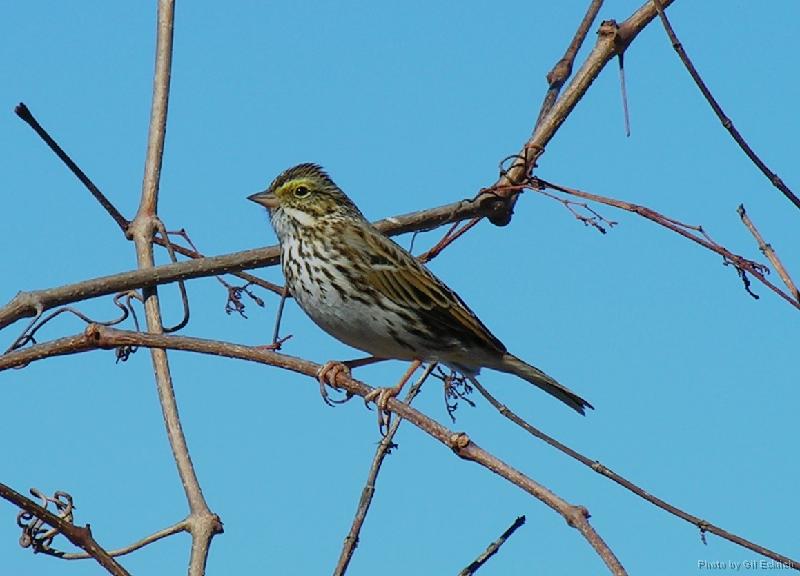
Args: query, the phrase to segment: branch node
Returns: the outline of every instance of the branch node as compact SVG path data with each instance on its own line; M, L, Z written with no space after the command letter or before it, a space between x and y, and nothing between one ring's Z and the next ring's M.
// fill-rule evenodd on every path
M599 461L594 461L591 465L591 469L596 472L603 475L606 475L608 471L608 468Z
M466 433L462 432L458 432L452 434L449 439L449 443L453 451L458 454L469 445L471 441L469 437Z
M92 340L99 341L101 337L101 333L102 327L95 323L91 323L87 325L84 331L84 335L85 335L87 339Z
M565 520L570 527L577 528L588 520L591 516L588 509L584 506L580 505L575 505L570 507L569 512L565 516Z

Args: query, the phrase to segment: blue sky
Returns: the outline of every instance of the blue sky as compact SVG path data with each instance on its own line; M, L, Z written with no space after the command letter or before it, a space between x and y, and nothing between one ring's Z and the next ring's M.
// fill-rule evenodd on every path
M512 2L503 3L182 2L177 7L173 80L160 212L169 229L186 228L203 253L221 254L275 243L263 211L244 199L286 167L304 161L320 162L373 220L470 197L496 180L498 161L520 149L535 121L549 68L562 55L587 2ZM549 372L597 407L585 419L512 376L486 372L481 382L535 425L677 506L774 550L797 557L796 438L796 311L757 283L755 301L719 257L628 213L597 209L620 224L606 236L584 227L554 201L531 193L522 196L510 227L482 223L431 264L514 353ZM124 214L131 218L138 204L151 92L155 10L151 3L50 3L33 1L5 6L0 120L3 200L1 302L17 293L132 269L135 254L108 216L12 111L23 100ZM374 414L357 401L332 409L321 403L315 382L277 369L173 352L170 356L185 431L206 498L225 523L225 534L213 540L208 573L331 573L378 440ZM638 37L625 56L633 136L624 137L616 64L606 69L548 147L536 174L550 181L645 205L684 222L703 225L716 241L748 257L762 258L735 212L741 202L799 281L798 211L746 160L704 103L657 24ZM59 358L0 374L0 480L17 490L70 491L78 505L76 521L91 523L95 537L108 548L119 547L181 519L187 510L162 426L148 353L141 351L119 366L109 351ZM417 430L403 427L397 451L387 462L349 574L458 573L521 513L529 519L481 574L600 573L605 568L583 539L550 509L477 466L461 461ZM788 185L798 187L799 84L796 69L798 4L779 0L768 7L752 2L679 2L668 11L686 49L740 131ZM595 526L632 574L699 574L698 561L753 561L761 558L711 535L704 546L695 530L515 429L478 398L476 409L461 405L455 426L447 418L437 380L431 380L419 400L420 409L471 438L571 502L587 506ZM213 279L190 282L192 319L184 334L262 345L271 338L276 300L267 296L267 309L248 306L248 320L224 314L225 293ZM18 547L14 507L0 502L0 562L8 574L102 574L97 564L36 557ZM359 355L321 332L291 303L284 318L288 353L320 362ZM181 534L121 560L132 573L180 574L186 568L189 538ZM392 384L404 369L396 362L357 371L357 376L374 385ZM639 4L608 1L598 18L624 20ZM51 339L83 329L79 322L62 318L40 335ZM181 315L175 287L161 289L167 323ZM109 299L78 305L100 319L115 314ZM418 236L418 251L436 242L442 231ZM15 325L0 334L3 350L22 327ZM280 271L271 267L262 276L279 283Z

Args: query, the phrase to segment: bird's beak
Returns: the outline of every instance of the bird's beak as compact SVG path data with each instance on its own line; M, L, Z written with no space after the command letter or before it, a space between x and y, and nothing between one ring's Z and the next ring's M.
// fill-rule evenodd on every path
M279 207L279 202L277 197L272 193L266 190L254 194L247 197L247 199L252 201L265 207L269 209L273 209Z

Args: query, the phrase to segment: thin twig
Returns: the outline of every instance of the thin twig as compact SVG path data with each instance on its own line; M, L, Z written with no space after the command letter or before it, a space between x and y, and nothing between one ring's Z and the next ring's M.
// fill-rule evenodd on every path
M578 202L561 197L543 190L537 190L537 192L550 198L560 203L580 222L587 226L591 226L603 234L607 233L606 228L601 224L604 223L611 229L618 224L618 222L609 220L601 215L584 202ZM577 206L589 212L590 216L582 214L572 207Z
M356 513L343 545L337 565L334 571L334 576L341 576L345 574L353 554L359 543L360 532L368 512L375 492L377 478L384 460L395 445L393 440L403 419L397 418L391 423L387 432L379 444L371 464L366 482L362 490ZM420 390L422 385L436 366L433 362L425 370L408 391L404 402L410 405Z
M793 295L796 301L800 301L800 295L796 286L777 254L770 244L765 242L763 238L746 212L743 204L740 204L737 211L742 221L757 241L759 249L768 259L786 286L790 294Z
M129 576L128 572L117 562L93 538L89 526L77 526L65 520L33 501L4 484L0 483L0 496L18 507L43 520L62 534L74 545L84 550L110 573L116 576Z
M545 95L536 123L537 127L552 108L561 89L572 73L575 58L600 10L604 0L592 0L569 45L562 57L547 74L548 89Z
M623 108L624 124L626 137L630 137L631 133L626 82L625 78L624 57L624 52L621 52L618 56L618 64L620 83L620 88L622 104Z
M101 324L107 326L114 326L126 320L130 314L132 309L129 304L124 304L120 302L121 298L126 296L126 293L121 293L114 296L114 304L122 311L120 317L107 321L100 321L92 319L80 311L70 307L61 307L46 315L38 315L13 342L5 352L36 342L35 335L40 329L55 318L63 314L68 313L72 314L88 324L93 323Z
M459 573L459 576L471 576L493 556L498 552L500 548L515 531L524 524L526 520L525 516L518 516L508 529L503 532L500 537L489 545L485 551Z
M167 232L168 235L178 235L182 238L189 244L190 248L185 247L165 240L160 237L155 237L154 241L165 248L169 243L173 250L183 255L194 259L205 258L205 255L200 252L194 244L185 229L172 232ZM281 295L282 287L273 283L251 274L244 272L232 272L231 274L244 280L249 284L256 285ZM221 276L216 276L217 280L230 291L231 285L224 280Z
M183 318L179 323L171 327L164 327L164 332L167 333L177 332L187 325L190 319L190 310L187 293L185 285L185 281L179 281L178 284L183 310ZM169 239L166 229L160 218L156 218L155 221L157 231L165 241L165 245L171 262L176 263L177 261L174 248Z
M749 293L753 295L749 288L749 280L744 276L745 272L751 275L794 307L800 310L800 303L787 293L767 279L764 275L769 271L766 267L732 252L723 246L711 240L701 226L692 226L665 216L647 207L570 188L551 183L535 177L532 181L532 187L536 189L545 186L559 191L637 214L679 234L722 256L724 263L733 265L743 280ZM698 233L693 235L692 230Z
M651 494L605 466L598 461L591 459L553 438L531 425L499 401L480 384L476 383L476 388L499 413L532 435L558 450L618 484L652 504L698 527L702 533L708 532L788 566L800 570L800 563L787 557L725 530L698 517L688 513Z
M461 227L456 230L456 224L450 228L440 241L426 252L418 256L417 259L424 263L429 262L436 257L448 246L480 222L483 217L475 217Z
M727 116L702 79L679 40L666 15L664 9L668 3L661 0L653 0L664 28L675 50L692 78L724 127L746 155L780 192L800 210L800 198L794 194L778 175L767 166L749 145L734 125L732 120Z
M122 548L108 551L108 554L112 557L117 557L129 554L146 546L171 535L182 532L188 531L187 521L183 520L171 526L158 531L143 538L136 542ZM80 560L89 558L89 555L85 553L49 553L53 555L65 560Z
M127 229L129 222L106 197L50 135L39 123L24 103L20 103L15 109L15 113L33 129L48 146L67 166L95 198L114 220L124 233Z

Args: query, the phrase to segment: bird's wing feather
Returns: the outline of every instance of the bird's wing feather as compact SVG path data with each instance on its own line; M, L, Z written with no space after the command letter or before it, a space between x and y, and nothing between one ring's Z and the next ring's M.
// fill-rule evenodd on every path
M459 297L401 246L374 229L348 227L342 240L364 260L366 280L384 296L402 308L415 311L427 321L444 329L443 331L468 345L477 344L502 354L506 352L506 348L488 329Z

